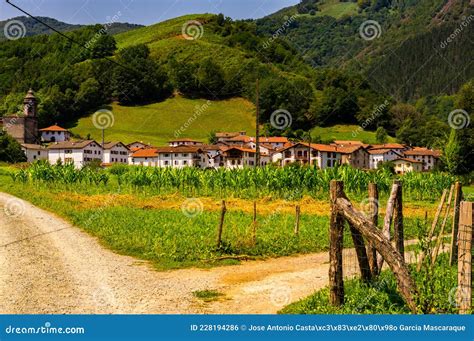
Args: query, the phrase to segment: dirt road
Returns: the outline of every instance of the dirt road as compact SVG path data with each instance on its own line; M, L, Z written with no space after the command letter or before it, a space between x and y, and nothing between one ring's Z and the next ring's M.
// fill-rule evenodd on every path
M285 305L308 295L327 284L328 262L328 253L324 253L248 262L239 265L205 269L190 269L161 272L155 271L148 263L126 256L118 255L102 247L97 240L62 219L9 195L0 193L0 314L139 314L143 313L156 314L218 313L229 314L252 313L275 313ZM193 296L192 291L208 289L217 290L225 295L215 302L205 303ZM346 275L350 276L357 272L357 264L352 250L345 250Z

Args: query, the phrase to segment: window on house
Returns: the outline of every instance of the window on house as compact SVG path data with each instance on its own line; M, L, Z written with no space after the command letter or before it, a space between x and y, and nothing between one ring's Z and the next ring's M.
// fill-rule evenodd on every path
M169 165L169 161L164 161L164 165Z
M328 159L326 165L328 166L326 167L331 167L331 160Z
M184 160L183 163L183 165L187 165L187 160Z

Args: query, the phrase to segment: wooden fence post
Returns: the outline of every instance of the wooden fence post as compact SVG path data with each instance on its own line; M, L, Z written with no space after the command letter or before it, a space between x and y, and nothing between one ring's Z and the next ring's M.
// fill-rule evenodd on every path
M331 207L330 226L330 245L329 256L330 260L329 269L330 304L334 306L340 306L344 304L344 294L343 271L342 257L343 249L343 234L344 220L337 208L336 202L338 198L343 196L343 182L341 181L332 180L330 184Z
M444 219L443 219L442 223L434 251L433 255L432 256L432 265L434 265L438 256L440 247L441 247L443 240L444 229L450 212L451 203L454 189L454 185L452 185L449 193L448 200L446 206Z
M404 248L404 235L403 212L403 199L402 184L400 180L396 180L395 182L398 186L396 198L394 204L394 214L393 218L394 226L394 237L395 245L397 250L405 261Z
M387 203L386 211L384 219L384 223L382 233L386 240L391 241L390 228L392 221L395 202L398 191L399 184L394 181L389 199ZM381 271L384 260L383 258L379 253L377 261L377 265L380 272Z
M454 195L454 199L452 233L451 243L450 250L450 264L451 266L456 262L458 254L458 247L457 242L458 232L459 220L460 204L462 197L462 185L460 182L456 182L455 185Z
M369 183L368 190L368 196L370 205L370 214L371 220L374 226L378 226L378 186L374 183ZM367 254L370 268L373 276L377 276L379 272L377 264L377 255L375 247L373 242L368 241Z
M431 241L439 219L440 214L444 205L447 193L447 192L446 188L443 192L442 196L435 215L432 225L427 237L428 243L431 244ZM425 257L426 256L424 252L421 252L419 258L417 267L417 271L420 271Z
M394 249L389 240L382 235L381 231L377 229L365 215L355 210L349 200L345 197L339 197L336 202L336 209L338 209L346 220L366 238L374 242L378 253L380 253L385 260L396 277L398 286L400 293L413 313L417 313L417 307L413 296L416 294L416 288L407 266L398 251Z
M297 235L299 234L300 216L300 205L296 205L295 210L295 219L294 234Z
M460 208L459 228L458 251L458 281L457 300L459 307L459 314L466 314L470 313L472 302L472 247L473 231L474 209L474 202L466 202L462 201Z
M226 205L225 200L222 200L221 208L221 212L219 224L218 229L217 244L217 248L220 248L222 239L222 233L223 229L224 221L226 210Z
M356 253L361 274L361 277L364 282L368 282L371 280L372 276L364 241L362 234L351 224L349 224L352 238Z

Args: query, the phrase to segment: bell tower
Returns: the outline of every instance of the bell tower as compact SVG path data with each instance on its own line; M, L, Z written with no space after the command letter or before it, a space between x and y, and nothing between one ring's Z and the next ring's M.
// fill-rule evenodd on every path
M36 118L37 116L37 100L35 96L34 92L31 88L27 93L23 101L23 112L25 117L32 117Z

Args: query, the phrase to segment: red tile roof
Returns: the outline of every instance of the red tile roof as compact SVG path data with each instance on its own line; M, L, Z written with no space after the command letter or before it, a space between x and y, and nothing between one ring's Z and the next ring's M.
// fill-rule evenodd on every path
M412 163L422 163L422 161L418 161L413 159L405 158L398 158L395 160L393 161L404 161Z
M408 150L404 152L405 155L416 156L427 156L440 157L441 153L441 151L437 150L432 150L427 148L421 147L416 147L411 150Z
M61 127L57 125L52 125L54 126L46 127L48 128L39 129L39 131L52 131L67 132L68 130Z

